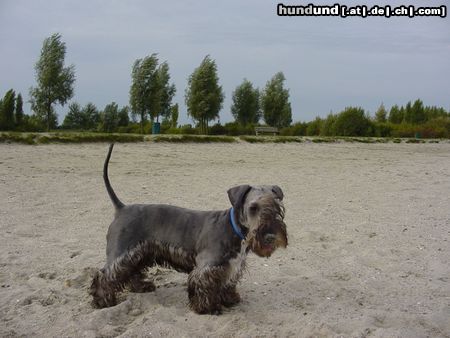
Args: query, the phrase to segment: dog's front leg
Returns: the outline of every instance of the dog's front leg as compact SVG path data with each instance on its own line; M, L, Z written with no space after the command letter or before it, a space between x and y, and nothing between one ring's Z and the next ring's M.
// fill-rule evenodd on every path
M109 281L106 274L104 269L95 272L93 279L91 284L89 293L93 298L92 305L97 308L101 308L108 307L116 305L116 292L118 288L116 284Z
M221 292L226 276L226 269L222 266L209 266L207 265L200 268L196 267L189 275L188 280L188 292L190 309L200 314L213 314L217 315L221 313L222 306L221 297Z
M145 280L146 277L145 274L141 271L130 277L129 288L131 292L139 293L154 292L156 288L155 284L151 281Z

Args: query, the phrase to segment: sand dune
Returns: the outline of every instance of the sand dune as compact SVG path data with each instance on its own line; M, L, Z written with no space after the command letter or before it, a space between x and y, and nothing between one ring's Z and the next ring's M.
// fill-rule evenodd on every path
M236 184L277 184L284 189L290 245L266 260L250 254L248 270L239 287L243 302L220 316L199 316L187 309L186 275L160 268L150 270L158 287L155 292L147 294L124 293L118 306L99 310L91 308L87 291L92 271L102 266L105 258L105 236L113 211L102 182L102 166L107 150L107 144L55 145L32 146L0 144L0 336L81 337L194 337L198 336L245 337L450 337L450 144L146 144L117 144L110 165L110 178L117 193L125 203L167 203L195 209L224 209L230 207L225 190Z

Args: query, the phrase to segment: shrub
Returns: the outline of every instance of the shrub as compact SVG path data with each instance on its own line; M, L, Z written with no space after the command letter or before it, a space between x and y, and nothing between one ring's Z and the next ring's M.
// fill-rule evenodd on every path
M306 135L309 136L318 136L320 133L322 127L323 121L321 118L317 117L315 120L308 123L307 122Z
M124 133L141 134L141 127L139 123L131 123L126 126L119 126L117 130L118 133ZM150 134L151 132L151 122L149 121L145 121L144 124L144 134Z
M439 117L429 121L420 127L420 132L424 138L450 138L450 118Z
M229 122L224 125L226 135L234 136L245 135L253 135L254 133L254 126L252 125L243 126L236 122Z
M191 135L198 134L198 132L197 128L193 128L191 124L185 124L187 125L183 125L179 128L180 130L179 134Z
M226 128L219 123L216 124L209 128L209 134L212 135L227 135L227 131Z
M322 124L322 128L320 130L320 135L323 136L335 136L336 134L336 126L337 116L332 114L329 114Z
M169 135L173 135L180 134L180 130L179 128L171 127L164 131L164 134Z
M343 136L370 136L371 132L371 124L368 118L364 114L364 109L357 107L347 107L343 112L339 113L335 122L335 131L336 135Z
M283 128L280 131L280 135L283 136L306 136L306 132L308 124L303 122L298 122L289 127Z
M414 137L416 132L417 132L417 127L410 124L404 123L400 123L402 124L394 124L390 125L392 126L391 136L398 138L398 137L403 138L407 138Z
M392 127L391 123L381 122L375 122L374 125L374 135L378 137L390 137L392 132Z

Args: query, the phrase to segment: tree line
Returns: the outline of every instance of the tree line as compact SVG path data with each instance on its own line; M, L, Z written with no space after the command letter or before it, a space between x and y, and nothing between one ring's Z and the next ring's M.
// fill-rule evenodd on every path
M419 99L404 106L394 105L388 112L382 103L372 119L361 107L349 107L337 114L331 113L324 119L318 117L313 121L292 123L292 113L289 89L285 88L286 78L282 72L278 72L268 81L263 89L256 88L247 78L232 92L231 112L235 121L223 125L218 122L211 126L211 121L220 120L219 112L222 108L225 95L219 81L216 62L208 54L189 77L184 97L188 116L194 121L194 125L178 126L179 110L178 104L172 102L176 91L175 85L170 82L170 68L167 61L161 62L156 53L137 60L132 64L128 106L120 107L113 101L100 110L91 102L82 107L76 102L71 102L62 124L58 126L55 105L65 105L74 96L75 70L74 65L64 66L66 47L60 34L55 34L44 40L39 59L35 64L36 78L36 86L30 88L29 99L33 115L24 115L22 95L11 88L0 101L0 130L36 131L60 129L88 131L149 133L152 124L161 122L161 131L167 133L225 134L230 135L253 134L255 125L260 125L261 120L267 125L280 128L282 135L362 136L409 136L421 134L425 137L450 137L450 114L444 108L427 106Z
M418 99L413 102L409 102L404 106L393 105L388 111L382 103L373 117L366 113L362 107L347 107L341 112L337 114L330 113L326 118L318 118L308 123L297 123L283 131L283 135L322 136L354 136L397 137L450 138L450 114L443 107L429 106L424 106L422 100Z

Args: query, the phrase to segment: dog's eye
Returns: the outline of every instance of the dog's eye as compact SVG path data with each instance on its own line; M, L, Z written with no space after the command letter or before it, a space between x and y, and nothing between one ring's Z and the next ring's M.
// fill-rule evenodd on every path
M258 210L259 207L258 206L256 203L252 203L249 207L249 211L251 214L255 214Z

